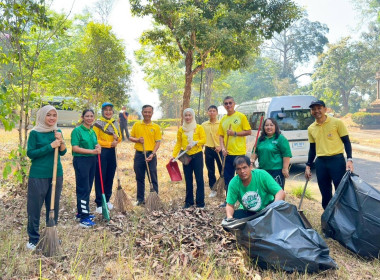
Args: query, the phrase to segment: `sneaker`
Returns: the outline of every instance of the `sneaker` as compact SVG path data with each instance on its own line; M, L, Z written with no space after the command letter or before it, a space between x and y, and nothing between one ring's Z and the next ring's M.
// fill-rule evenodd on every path
M226 206L226 202L225 202L221 204L217 207L221 208L225 208Z
M145 205L145 201L136 201L134 204L134 206L144 206Z
M112 210L114 207L114 206L111 202L107 202L108 210Z
M80 222L80 226L85 228L89 228L94 226L96 223L89 218L83 218L85 219L81 219Z
M78 212L76 215L76 221L78 221L79 222L81 218L80 214ZM92 220L95 218L95 215L91 215L91 213L88 217Z
M217 193L216 191L212 190L209 195L209 198L213 198L216 197Z
M100 206L101 207L97 207L95 212L99 214L102 214L102 207Z
M36 249L36 245L30 242L28 242L26 246L26 248L32 251L34 251Z
M183 209L187 209L193 206L194 205L188 204L187 203L181 208Z

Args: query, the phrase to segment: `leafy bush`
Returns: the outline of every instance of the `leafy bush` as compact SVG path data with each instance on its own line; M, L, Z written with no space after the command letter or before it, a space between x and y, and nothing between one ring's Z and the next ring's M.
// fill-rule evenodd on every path
M292 189L291 192L293 195L299 198L301 198L304 188L304 186L299 186L297 187ZM307 188L305 194L304 198L311 199L313 199L311 191L308 189Z
M356 123L360 125L379 125L380 123L380 113L371 113L361 112L357 112L352 115L352 120Z

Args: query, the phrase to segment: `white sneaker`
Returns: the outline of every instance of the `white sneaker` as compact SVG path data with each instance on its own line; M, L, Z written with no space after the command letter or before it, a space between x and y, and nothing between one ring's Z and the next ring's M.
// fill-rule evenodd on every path
M36 249L36 245L32 243L28 242L26 246L26 248L32 251L34 251Z
M95 212L99 214L102 214L102 207L97 207Z
M114 207L114 206L111 202L107 202L108 210L112 210Z
M212 190L209 195L209 198L213 198L216 197L217 193L217 192Z

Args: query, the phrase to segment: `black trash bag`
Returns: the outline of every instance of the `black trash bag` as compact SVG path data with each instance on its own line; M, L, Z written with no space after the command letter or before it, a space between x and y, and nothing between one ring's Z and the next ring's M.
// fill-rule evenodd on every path
M343 177L333 197L326 208L321 218L322 229L326 237L330 237L336 240L345 247L357 254L363 257L374 258L379 258L380 252L380 191L365 182L357 175L348 171Z
M289 204L284 201L276 201L255 215L244 219L239 219L227 224L222 224L225 230L233 232L236 236L238 244L246 249L252 260L257 263L260 267L265 269L269 268L282 269L288 272L294 272L294 271L311 273L331 269L336 269L337 265L329 255L329 249L325 242L315 230L306 228L302 221L297 210L296 206Z

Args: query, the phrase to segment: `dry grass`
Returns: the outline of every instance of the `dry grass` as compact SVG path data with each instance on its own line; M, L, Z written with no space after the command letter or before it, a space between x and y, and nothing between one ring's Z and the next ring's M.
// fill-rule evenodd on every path
M330 248L330 253L339 266L338 270L313 275L293 274L270 270L262 271L250 262L246 254L237 247L233 236L224 232L220 225L221 220L224 216L224 210L216 208L220 201L208 199L209 190L206 186L206 210L195 209L185 210L180 209L184 203L185 189L184 182L171 183L165 167L170 158L175 139L175 127L165 131L163 142L158 154L158 168L160 197L165 206L163 211L149 213L140 207L135 207L124 215L111 210L111 222L106 224L99 214L95 219L97 226L93 229L82 229L74 219L76 211L75 180L70 151L62 159L64 174L64 186L60 206L60 218L58 227L58 235L62 240L61 250L63 255L50 259L30 253L25 247L27 241L26 226L26 190L12 192L14 185L9 181L1 180L0 197L0 214L1 218L0 237L0 279L227 279L380 279L380 260L367 261L357 257L333 240L325 240ZM133 168L133 144L124 142L118 147L122 186L134 201L136 195L136 186ZM320 220L322 209L318 201L304 199L305 214L316 230L321 233ZM17 137L16 133L0 131L0 158L3 163L10 149L14 148ZM288 194L287 201L298 206L299 199ZM71 129L63 129L67 144ZM91 209L96 208L91 195ZM290 188L294 182L288 181L286 186ZM147 182L146 195L149 191L149 186ZM114 190L118 185L115 179ZM42 221L41 229L45 226Z

